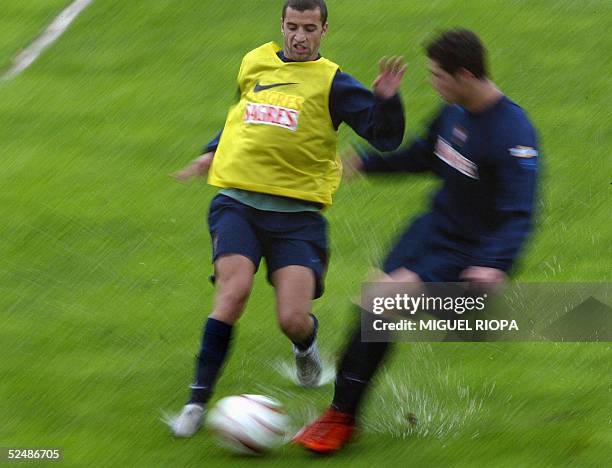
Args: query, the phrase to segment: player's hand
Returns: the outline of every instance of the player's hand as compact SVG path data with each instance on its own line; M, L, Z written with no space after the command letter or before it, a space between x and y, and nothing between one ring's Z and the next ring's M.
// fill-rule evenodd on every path
M474 283L482 283L499 284L505 282L506 278L506 274L501 270L489 267L475 266L471 266L461 272L460 279Z
M380 73L373 83L373 90L374 94L381 98L386 99L393 97L397 93L404 75L407 67L403 62L403 57L392 57L388 58L384 57L379 62Z
M209 152L200 156L194 160L187 166L181 170L171 175L175 178L175 179L182 182L187 180L192 177L197 176L202 176L206 174L210 168L212 164L215 152Z
M350 148L341 154L342 163L343 171L342 173L343 177L346 181L350 181L362 176L363 162L354 149Z

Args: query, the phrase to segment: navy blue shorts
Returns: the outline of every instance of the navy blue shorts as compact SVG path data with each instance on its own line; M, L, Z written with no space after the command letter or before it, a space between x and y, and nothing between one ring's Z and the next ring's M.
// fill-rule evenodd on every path
M212 199L208 217L209 229L213 246L213 262L222 255L237 254L250 258L257 271L262 257L266 260L269 282L272 273L280 268L291 265L301 265L309 268L315 273L316 287L314 298L321 297L324 289L324 278L328 263L327 220L318 212L313 211L297 212L281 212L258 210L220 193Z
M384 262L383 269L386 274L400 268L405 268L414 272L425 282L459 282L461 272L472 264L471 258L455 250L452 250L438 242L439 236L431 227L431 215L425 215L414 220L393 247Z

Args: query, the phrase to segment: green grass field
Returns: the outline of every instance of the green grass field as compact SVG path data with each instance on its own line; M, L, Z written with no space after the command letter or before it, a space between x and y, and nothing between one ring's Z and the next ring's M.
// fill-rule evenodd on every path
M0 84L0 376L0 447L62 447L67 466L243 466L269 465L372 466L376 464L426 466L606 466L612 454L612 351L610 343L402 344L370 396L359 440L334 458L316 458L292 446L261 460L236 459L217 448L205 430L190 440L174 440L159 419L163 411L178 411L186 398L203 321L210 309L213 291L206 278L210 272L210 246L205 221L208 204L216 190L203 184L180 185L166 175L187 163L218 130L235 95L234 79L243 53L279 35L280 0L135 1L95 0L70 29L23 74ZM410 68L402 88L410 133L417 133L439 102L428 84L421 44L437 29L460 25L477 30L489 47L494 80L512 98L526 108L541 133L545 170L538 229L517 272L517 280L536 282L612 282L611 161L612 81L612 4L607 0L489 0L417 2L382 0L330 0L330 30L321 51L366 84L373 80L380 55L403 54ZM427 208L428 195L438 182L422 177L362 180L342 187L328 215L333 252L325 296L314 305L321 323L320 344L329 361L335 360L351 320L349 300L409 217ZM332 397L332 384L313 390L299 389L278 371L291 363L291 348L275 325L273 293L260 274L246 314L239 324L233 353L215 397L247 392L268 394L284 401L296 428L323 410ZM0 9L0 68L4 72L16 56L70 1L3 0ZM411 429L405 415L416 413L419 425Z

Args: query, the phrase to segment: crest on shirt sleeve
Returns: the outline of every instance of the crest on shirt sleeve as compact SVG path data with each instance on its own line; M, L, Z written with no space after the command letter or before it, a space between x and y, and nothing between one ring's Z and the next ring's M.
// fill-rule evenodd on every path
M532 169L537 166L536 158L538 155L538 151L533 147L517 145L517 146L508 149L511 155L512 156L518 158L518 162L522 167Z
M509 149L511 155L515 157L522 158L532 158L538 156L538 153L536 149L532 147L518 145L518 146Z

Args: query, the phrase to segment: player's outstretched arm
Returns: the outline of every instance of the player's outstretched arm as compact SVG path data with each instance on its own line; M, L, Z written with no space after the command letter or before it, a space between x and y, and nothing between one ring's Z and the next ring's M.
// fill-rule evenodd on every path
M446 108L442 108L442 110L429 122L427 131L423 137L413 139L410 144L398 150L390 152L386 152L384 156L379 152L371 150L367 150L360 145L354 145L352 154L349 153L350 156L357 155L360 160L353 164L360 174L400 172L419 173L435 171L435 164L434 149L437 139L439 131L439 126L444 112Z
M387 99L393 97L398 91L407 68L407 65L403 64L403 57L383 57L379 63L380 74L375 80L372 87L374 94L383 99Z
M187 180L195 176L202 176L206 174L210 168L212 164L214 157L215 152L211 151L204 154L198 157L192 161L189 165L171 175L175 178L175 179L182 182Z

